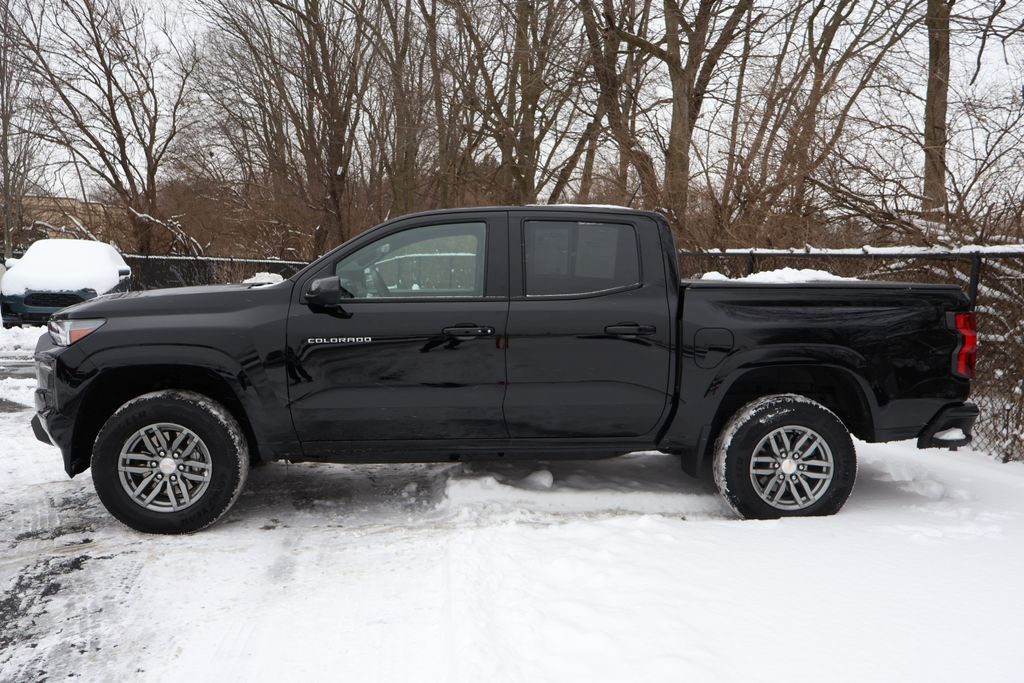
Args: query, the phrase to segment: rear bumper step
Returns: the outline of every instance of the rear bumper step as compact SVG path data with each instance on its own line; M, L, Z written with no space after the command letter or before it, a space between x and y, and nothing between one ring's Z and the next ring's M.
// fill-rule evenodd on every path
M917 443L917 448L928 448L932 447L947 448L953 448L966 445L971 442L971 434L973 426L979 414L979 410L975 404L968 402L946 406L937 413L919 435Z

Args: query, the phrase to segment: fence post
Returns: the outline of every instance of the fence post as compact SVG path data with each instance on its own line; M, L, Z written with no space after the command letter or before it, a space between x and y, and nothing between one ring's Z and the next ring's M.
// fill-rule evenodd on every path
M979 253L973 256L968 295L972 311L976 307L980 277L982 265L982 257Z
M753 252L748 252L747 256L746 265L746 275L750 275L754 273L755 263L755 258Z

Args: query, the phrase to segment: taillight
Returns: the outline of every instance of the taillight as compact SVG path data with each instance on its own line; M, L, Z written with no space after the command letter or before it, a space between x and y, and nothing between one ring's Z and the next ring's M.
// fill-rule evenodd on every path
M961 342L956 352L955 361L956 374L968 378L973 378L975 373L977 350L977 336L976 317L975 313L955 313L955 327L961 336Z

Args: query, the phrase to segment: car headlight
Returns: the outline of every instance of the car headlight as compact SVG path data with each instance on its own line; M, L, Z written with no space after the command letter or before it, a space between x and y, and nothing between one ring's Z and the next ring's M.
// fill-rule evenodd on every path
M59 346L68 346L80 340L97 329L105 323L105 319L79 319L65 320L51 320L48 324L48 331L53 342Z

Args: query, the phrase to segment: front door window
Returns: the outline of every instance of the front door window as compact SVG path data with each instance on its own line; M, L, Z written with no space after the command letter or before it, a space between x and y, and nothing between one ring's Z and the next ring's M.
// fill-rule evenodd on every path
M486 247L486 223L472 222L423 226L395 233L366 246L341 260L335 268L342 286L355 298L483 297Z

